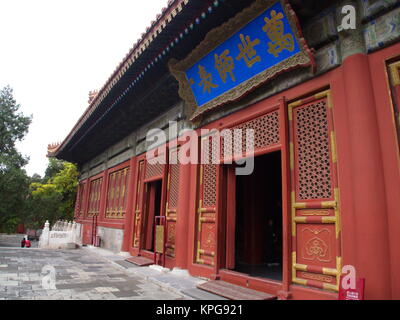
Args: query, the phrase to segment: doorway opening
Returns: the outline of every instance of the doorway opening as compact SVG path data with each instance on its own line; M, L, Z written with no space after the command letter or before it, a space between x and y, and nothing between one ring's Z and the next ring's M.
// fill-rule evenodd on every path
M243 176L236 176L235 252L234 257L235 261L233 270L238 272L245 273L254 277L261 277L281 281L282 279L282 190L281 167L281 152L275 152L268 154L256 157L254 165L254 170L251 175Z
M154 220L155 216L161 215L161 206L162 184L162 180L156 180L145 184L145 205L143 225L143 233L142 249L149 251L154 252Z

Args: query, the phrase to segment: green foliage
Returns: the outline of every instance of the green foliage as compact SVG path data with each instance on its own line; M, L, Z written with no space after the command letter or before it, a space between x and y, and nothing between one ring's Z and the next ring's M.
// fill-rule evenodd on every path
M59 219L68 220L73 220L74 204L78 182L78 170L74 164L57 160L58 162L57 166L61 168L58 172L54 171L53 175L48 178L46 182L32 182L30 185L30 196L28 200L31 214L30 215L33 224L38 223L42 224L47 220L52 223ZM55 161L53 159L49 161L49 167L54 166ZM50 170L45 171L50 172Z
M64 169L64 162L55 158L49 158L49 163L47 168L45 172L44 181L47 181L58 173L63 169Z
M31 183L36 182L43 182L43 180L39 174L36 173L31 176L33 177L30 177L30 179Z
M0 231L5 232L15 232L15 226L23 220L24 206L29 190L29 179L22 167L26 164L28 159L23 157L17 150L15 146L16 141L22 140L27 132L32 119L18 112L20 105L17 104L13 96L13 90L8 86L0 90Z
M10 234L15 233L15 231L20 223L21 223L21 219L18 217L12 216L7 219L2 227L4 233L8 233Z
M16 141L22 140L27 132L32 119L18 112L20 106L15 102L11 87L5 87L0 92L0 232L14 233L19 223L24 223L26 227L36 229L42 227L46 220L52 223L59 219L72 220L78 180L78 172L76 166L70 163L51 158L43 180L38 174L28 177L23 167L29 160L22 156L15 148Z
M15 145L16 141L20 141L24 138L28 131L29 126L31 122L31 117L25 117L22 113L18 113L20 106L15 100L13 96L13 90L8 86L0 90L0 174L11 168L21 168L27 163L27 159L25 158L16 150Z

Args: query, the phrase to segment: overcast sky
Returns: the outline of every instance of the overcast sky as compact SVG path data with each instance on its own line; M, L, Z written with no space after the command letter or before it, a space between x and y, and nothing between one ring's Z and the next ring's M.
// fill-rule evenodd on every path
M144 1L130 0L0 0L0 88L8 84L14 89L14 95L24 114L34 116L28 134L23 142L18 144L19 151L31 159L25 169L30 176L36 173L43 175L48 163L46 156L47 145L64 139L88 105L88 94L90 90L100 89L140 36L167 4L167 0L148 0Z

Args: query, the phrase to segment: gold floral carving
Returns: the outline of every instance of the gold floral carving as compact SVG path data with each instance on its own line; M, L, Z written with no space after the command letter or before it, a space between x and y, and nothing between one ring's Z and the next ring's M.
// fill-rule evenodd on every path
M301 277L307 279L319 281L324 282L332 283L335 279L335 278L331 276L318 274L314 274L306 272L301 272Z
M303 250L302 258L306 260L312 260L310 261L316 260L322 262L331 262L330 248L328 244L319 236L322 233L326 233L330 234L329 230L325 228L320 230L312 230L308 228L304 228L303 232L307 231L311 232L314 236L305 243Z
M170 224L168 227L168 241L170 244L174 244L175 242L175 224Z
M190 120L198 122L202 115L207 112L223 105L237 100L256 88L282 73L298 67L312 67L313 72L315 64L314 58L301 33L301 30L295 14L286 0L257 0L254 4L247 8L225 23L209 32L203 41L184 59L180 61L172 58L169 62L169 67L170 71L179 82L179 94L186 103L186 114ZM223 42L278 1L280 1L292 30L300 47L300 52L255 76L203 105L198 107L189 82L186 76L185 71Z

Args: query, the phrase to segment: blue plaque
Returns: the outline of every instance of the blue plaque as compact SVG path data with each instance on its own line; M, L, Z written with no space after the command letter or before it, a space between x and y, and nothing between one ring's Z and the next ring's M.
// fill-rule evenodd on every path
M301 36L295 16L286 1L282 0L277 2L258 0L255 4L224 25L218 30L211 31L204 42L184 60L170 65L171 71L177 78L180 83L182 97L193 107L192 119L206 110L241 97L247 92L283 71L298 66L308 66L313 65L313 59L310 52ZM219 43L210 48L210 38L215 39L219 38L224 34L224 30L230 30L230 37L223 39L219 39ZM242 23L245 17L250 20L246 23ZM231 31L238 25L242 26L233 31Z

